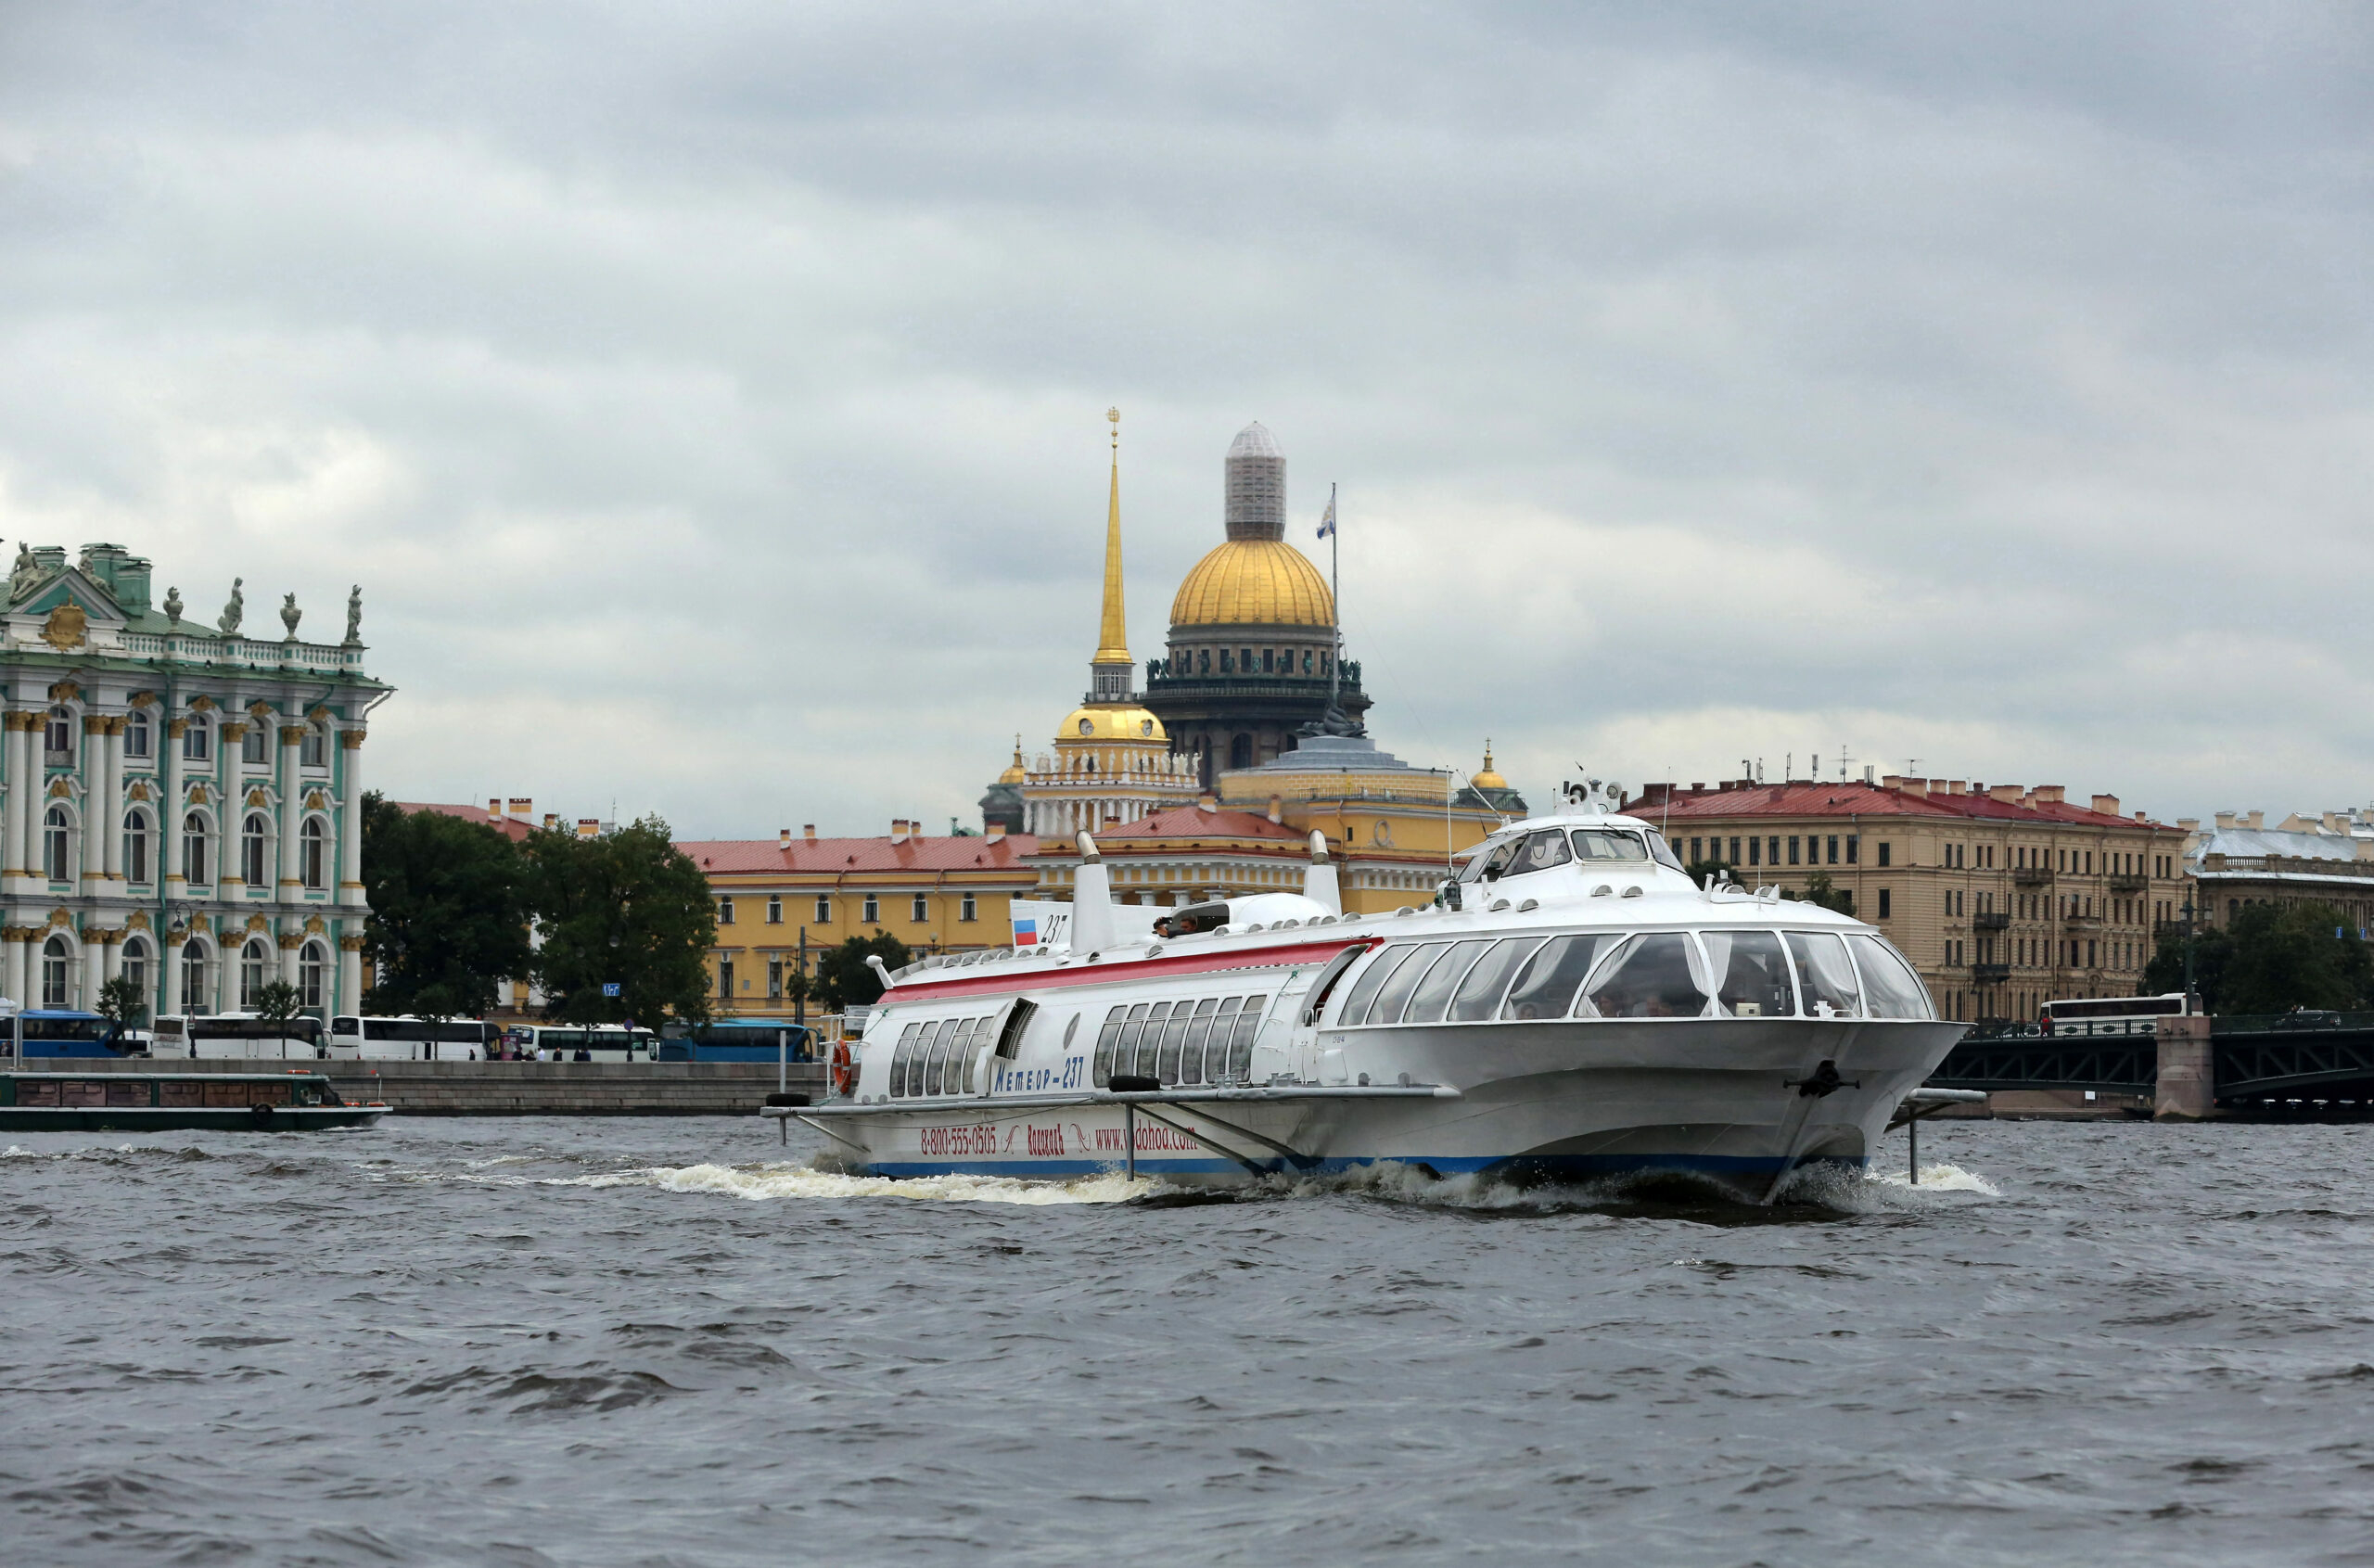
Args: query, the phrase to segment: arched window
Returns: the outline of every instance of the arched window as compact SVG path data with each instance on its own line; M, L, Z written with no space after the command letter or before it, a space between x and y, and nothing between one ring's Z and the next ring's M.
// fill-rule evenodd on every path
M185 759L194 761L206 761L211 757L211 730L210 718L203 714L194 714L186 720L183 739Z
M266 846L270 823L262 812L253 812L245 819L241 840L242 875L250 887L265 885L267 873Z
M50 709L45 723L45 749L52 760L71 757L73 750L74 717L70 709L61 706Z
M309 768L325 767L327 759L327 737L325 729L320 723L307 725L300 746L300 765Z
M300 873L304 887L311 889L320 889L325 886L326 834L325 822L319 818L309 818L300 829Z
M69 879L70 818L63 805L53 805L46 811L44 822L44 863L49 881L63 882Z
M299 986L301 1006L317 1016L325 1014L326 955L323 943L310 940L300 951L299 966Z
M199 939L193 937L186 941L182 952L182 1001L185 1012L194 1016L211 1012L206 996L206 948Z
M185 818L184 825L183 856L183 873L185 882L192 886L206 886L211 880L208 872L207 821L200 812L191 811Z
M49 1009L63 1009L69 1005L70 967L71 959L71 944L62 933L48 938L44 947L41 975L43 1006Z
M134 886L151 882L150 864L149 816L146 810L135 807L128 811L124 820L124 863L128 879Z
M242 949L239 975L239 1005L242 1012L253 1012L258 1005L261 991L270 982L271 950L262 937L253 937Z
M131 983L144 999L147 996L150 983L148 974L149 950L145 937L134 937L128 938L123 948L121 962L121 975Z
M146 759L151 757L153 730L150 718L145 710L134 709L128 714L124 734L123 752L127 759Z
M1233 770L1243 770L1253 766L1253 739L1249 733L1238 733L1232 737L1230 748L1230 767Z

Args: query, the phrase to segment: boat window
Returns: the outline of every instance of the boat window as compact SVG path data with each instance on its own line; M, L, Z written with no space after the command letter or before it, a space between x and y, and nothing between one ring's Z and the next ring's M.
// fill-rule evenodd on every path
M1496 880L1506 872L1525 842L1523 836L1512 836L1500 844L1480 860L1480 874L1483 880Z
M1206 1047L1209 1079L1214 1082L1227 1081L1227 1061L1236 1016L1244 1000L1238 996L1229 996L1220 1000L1212 1021Z
M1135 1054L1143 1022L1149 1010L1149 1004L1141 1002L1131 1007L1125 1020L1123 1029L1117 1044L1115 1069L1117 1075L1128 1076L1136 1073Z
M1652 858L1659 863L1678 872L1684 872L1685 868L1666 839L1658 833L1651 830L1646 836Z
M1122 1031L1128 1007L1117 1004L1110 1008L1099 1034L1095 1052L1093 1081L1097 1088L1108 1087L1114 1068L1115 1050Z
M1842 938L1834 933L1787 933L1787 943L1793 957L1806 1014L1821 1017L1861 1016L1860 989Z
M1498 942L1468 971L1445 1015L1451 1021L1477 1021L1492 1017L1512 972L1521 962L1540 945L1540 937L1506 938Z
M1415 950L1411 946L1381 950L1371 957L1359 977L1346 993L1335 1021L1338 1026L1357 1026L1364 1022L1376 993L1399 964L1407 960Z
M1635 936L1605 962L1589 985L1587 1001L1601 1018L1697 1017L1704 1013L1707 998L1698 973L1699 963L1687 937L1678 933L1652 933Z
M1576 994L1597 958L1619 939L1615 935L1603 933L1555 937L1535 952L1516 977L1500 1014L1501 1019L1521 1021L1563 1018L1574 1010Z
M1796 1009L1788 966L1779 937L1767 931L1724 932L1701 932L1711 974L1717 977L1717 1013L1726 1017L1793 1016Z
M1166 1001L1153 1003L1139 1036L1132 1071L1142 1077L1158 1077L1156 1066L1163 1031L1171 1004Z
M1638 834L1608 829L1576 829L1570 835L1575 859L1584 862L1642 861L1649 859L1648 849Z
M940 1093L941 1072L952 1029L952 1021L943 1021L936 1031L932 1044L924 1057L921 1091L925 1097Z
M1251 1052L1267 1001L1265 994L1246 997L1243 1008L1236 1014L1227 1062L1227 1077L1230 1081L1244 1081L1249 1077Z
M1873 1017L1928 1019L1936 1016L1923 985L1904 960L1882 937L1857 933L1848 937Z
M1192 1014L1190 1003L1182 1001L1176 1004L1162 1039L1161 1052L1156 1075L1163 1083L1171 1084L1185 1081L1181 1068L1181 1051Z
M1433 965L1415 990L1402 1018L1405 1023L1436 1023L1443 1020L1452 996L1473 963L1494 943L1487 938L1461 941Z
M1529 873L1570 862L1573 858L1569 851L1565 834L1556 830L1545 830L1530 834L1522 843L1514 858L1500 874L1510 876Z
M1414 947L1410 961L1400 965L1381 989L1369 1013L1367 1022L1373 1025L1390 1025L1398 1022L1410 997L1432 965L1452 944L1449 942L1435 942Z
M910 1058L906 1077L906 1092L910 1097L925 1093L925 1068L937 1042L948 1026L946 1020L935 1023L926 1023L925 1032L918 1038L915 1050Z
M1182 1082L1198 1084L1217 1079L1224 1064L1224 1050L1214 1056L1208 1075L1206 1061L1206 1047L1211 1032L1212 1016L1217 1006L1217 999L1206 998L1196 1004L1184 1039L1181 1069Z

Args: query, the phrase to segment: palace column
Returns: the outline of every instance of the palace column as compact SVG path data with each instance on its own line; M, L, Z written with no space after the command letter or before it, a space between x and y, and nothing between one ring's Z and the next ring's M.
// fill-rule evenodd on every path
M161 932L158 944L161 951L156 1017L178 1015L184 1012L181 992L182 960L180 947L186 938L186 932L177 938L172 927L168 926Z
M28 929L19 925L10 924L0 928L0 985L7 997L22 1005L32 1005L26 995Z
M102 973L102 984L115 980L121 975L123 940L127 933L121 928L96 933L101 939Z
M5 726L5 769L6 772L5 829L5 867L0 867L0 886L29 875L27 818L29 804L39 796L38 766L30 739L36 715L12 709L0 718Z
M128 723L124 716L109 716L102 721L103 816L99 825L104 836L103 873L110 884L124 880L126 873L123 853L123 735ZM120 890L109 886L109 893Z
M83 784L81 866L76 886L85 896L106 892L108 835L104 832L107 785L107 720L99 715L86 713L83 720L83 743L78 763ZM86 982L84 989L96 997L95 989Z
M339 730L338 738L342 766L337 903L361 906L365 898L361 864L362 819L364 797L360 752L367 731L358 726ZM360 1007L346 988L342 957L340 984L341 1004L353 1011Z
M298 916L291 916L287 918L286 926L275 934L279 953L279 978L293 987L298 986L300 951L305 937Z
M83 1011L96 1011L99 988L104 979L105 953L101 932L88 926L77 933L81 945L79 1004Z
M182 844L184 744L188 720L175 717L163 725L165 751L163 760L164 784L159 809L160 885L169 902L186 895L186 883L183 874Z
M302 892L300 874L299 833L301 818L303 789L300 751L306 731L302 723L279 726L279 771L281 797L278 881L274 896L282 901L301 901ZM285 954L285 964L293 984L294 955Z
M341 935L338 939L338 956L336 1005L338 1010L351 1013L362 1012L362 950L364 938L360 931Z

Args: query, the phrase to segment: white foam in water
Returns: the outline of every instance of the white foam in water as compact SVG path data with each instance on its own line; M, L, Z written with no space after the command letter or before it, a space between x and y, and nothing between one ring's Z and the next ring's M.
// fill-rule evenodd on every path
M1159 1190L1161 1184L1146 1177L1132 1179L1117 1171L1061 1182L959 1175L900 1179L848 1176L792 1163L746 1166L703 1164L682 1167L653 1167L603 1175L553 1179L542 1184L602 1189L639 1185L676 1192L724 1194L751 1200L886 1197L922 1201L1002 1203L1030 1205L1118 1203Z
M1867 1180L1900 1189L1975 1193L1988 1197L2001 1197L2002 1192L1982 1176L1948 1163L1921 1166L1917 1183L1902 1173L1892 1171L1877 1171L1868 1174Z

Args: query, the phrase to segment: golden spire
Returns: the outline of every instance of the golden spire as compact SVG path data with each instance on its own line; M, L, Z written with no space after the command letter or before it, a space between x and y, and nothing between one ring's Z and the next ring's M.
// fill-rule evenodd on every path
M1100 644L1091 664L1133 666L1134 662L1126 644L1126 621L1124 606L1117 462L1117 428L1119 411L1109 407L1106 417L1112 425L1112 467L1105 553Z

